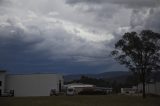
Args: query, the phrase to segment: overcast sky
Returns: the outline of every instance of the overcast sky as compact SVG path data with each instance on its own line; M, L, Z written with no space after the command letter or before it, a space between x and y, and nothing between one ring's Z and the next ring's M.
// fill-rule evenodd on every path
M160 32L160 0L0 0L0 68L5 69L12 73L26 73L49 72L55 72L67 74L88 73L97 73L111 71L122 71L127 70L122 66L121 66L109 56L110 52L113 48L116 41L126 32L135 31L139 31L145 29L150 29L156 32Z

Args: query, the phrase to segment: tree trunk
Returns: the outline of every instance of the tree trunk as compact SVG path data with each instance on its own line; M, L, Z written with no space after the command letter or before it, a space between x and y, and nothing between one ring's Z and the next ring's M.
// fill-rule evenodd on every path
M143 87L142 91L143 89L142 94L143 99L147 98L146 97L145 87L146 83L145 85L146 79L145 81L146 78L145 71L142 67L142 83Z
M144 100L146 98L145 85L145 80L143 80L143 87L142 96Z

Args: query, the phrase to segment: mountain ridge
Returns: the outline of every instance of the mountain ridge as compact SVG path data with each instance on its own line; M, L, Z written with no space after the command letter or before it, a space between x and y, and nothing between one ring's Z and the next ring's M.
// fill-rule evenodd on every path
M66 75L65 74L64 79L66 82L74 80L77 80L81 78L81 76L86 76L87 77L101 79L99 78L106 79L110 79L123 76L127 76L131 74L130 72L126 71L108 71L110 72L106 72L95 74L74 74Z

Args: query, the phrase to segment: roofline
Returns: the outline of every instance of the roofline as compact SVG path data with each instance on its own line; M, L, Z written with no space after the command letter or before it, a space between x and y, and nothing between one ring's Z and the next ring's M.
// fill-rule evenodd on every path
M44 75L49 74L54 75L52 74L56 75L60 75L64 76L62 74L56 73L31 73L27 74L6 74L9 75Z

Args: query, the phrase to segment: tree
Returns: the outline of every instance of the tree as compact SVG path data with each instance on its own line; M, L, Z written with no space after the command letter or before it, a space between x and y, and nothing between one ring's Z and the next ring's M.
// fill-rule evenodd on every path
M147 97L146 96L145 91L145 85L147 77L151 72L156 71L160 68L160 34L158 33L156 33L150 30L144 30L139 33L135 32L130 32L125 33L119 41L115 44L115 48L111 53L114 57L119 63L124 65L131 71L136 75L138 76L140 82L141 80L143 87L143 98Z

